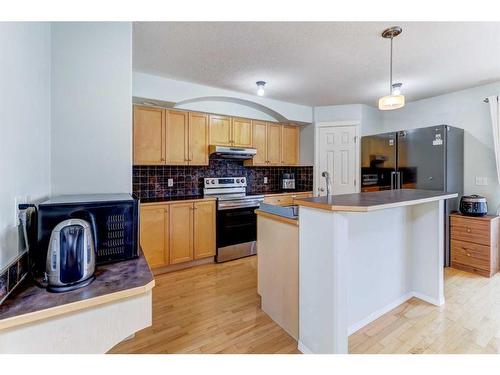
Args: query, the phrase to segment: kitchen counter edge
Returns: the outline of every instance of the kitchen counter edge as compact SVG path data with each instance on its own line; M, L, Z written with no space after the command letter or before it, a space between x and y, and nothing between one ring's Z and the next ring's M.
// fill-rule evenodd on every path
M454 198L458 197L458 193L452 193L437 191L410 189L399 189L386 191L357 193L325 197L299 198L294 201L297 205L325 210L335 212L367 212L391 208L413 205Z
M63 301L66 294L68 298L68 302L54 302L52 306L43 307L39 309L28 309L27 312L9 316L2 318L1 305L0 308L0 331L36 322L106 304L137 296L151 291L155 285L155 279L148 264L141 250L140 258L99 266L101 272L97 276L104 285L100 286L96 286L97 278L93 283L86 287L70 292L58 294L56 293L50 293L43 289L33 285L28 286L24 285L24 289L32 289L31 292L40 295L44 294L44 298L51 297L56 300L60 296ZM96 291L87 289L92 287L99 288L105 287L108 283L103 274L110 273L114 273L130 266L133 262L138 272L142 273L140 280L130 287L120 286L113 289L108 293L100 291ZM31 294L25 295L21 292L19 296L16 292L5 304L29 303ZM76 295L71 297L70 293ZM144 275L147 271L149 274Z

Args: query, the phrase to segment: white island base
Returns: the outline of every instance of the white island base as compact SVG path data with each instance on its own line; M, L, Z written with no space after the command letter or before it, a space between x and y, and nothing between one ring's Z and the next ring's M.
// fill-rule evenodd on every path
M409 200L386 204L374 204L370 206L333 206L333 201L337 202L337 197L324 198L329 205L321 206L318 198L300 201L299 252L299 350L304 353L348 353L348 336L412 297L416 297L435 305L444 304L444 199L453 198L457 194L447 195L441 193L439 197ZM382 199L389 195L380 193L357 194L381 194Z

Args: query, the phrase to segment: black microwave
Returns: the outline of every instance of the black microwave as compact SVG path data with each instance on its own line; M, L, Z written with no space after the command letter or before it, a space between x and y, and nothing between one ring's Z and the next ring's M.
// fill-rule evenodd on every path
M136 258L139 254L139 200L129 194L89 194L87 195L69 195L57 196L38 204L36 239L36 247L31 255L31 263L32 269L35 273L39 272L43 273L45 269L47 252L52 231L58 223L65 220L75 218L87 220L91 225L96 247L96 265Z

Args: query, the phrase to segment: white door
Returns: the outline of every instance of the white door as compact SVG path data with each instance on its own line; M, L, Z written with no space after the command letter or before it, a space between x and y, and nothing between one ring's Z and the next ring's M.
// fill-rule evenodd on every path
M356 126L334 126L330 127L320 127L318 141L319 145L317 179L318 195L326 195L326 183L325 178L321 176L323 171L327 171L331 177L332 183L332 191L333 195L353 193L357 192L356 180L357 176Z

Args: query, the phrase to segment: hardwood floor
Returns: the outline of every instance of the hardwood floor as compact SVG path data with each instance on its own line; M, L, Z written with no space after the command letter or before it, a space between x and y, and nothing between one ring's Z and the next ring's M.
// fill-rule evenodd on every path
M256 290L256 256L226 263L205 265L161 275L156 277L157 286L153 290L153 326L138 333L133 339L123 342L112 349L109 353L298 353L295 340L279 327L258 307L259 299ZM446 302L444 306L437 307L414 298L391 311L352 335L349 340L349 353L500 353L500 273L490 279L448 268L445 272L445 290Z
M450 268L445 268L445 296L446 302L443 306L437 307L414 298L396 308L350 336L349 341L349 353L427 353L455 354L476 353L500 353L500 273L490 279Z
M153 326L137 333L133 339L121 343L112 349L109 353L298 353L296 341L268 317L259 307L259 298L257 294L257 257L250 257L221 264L208 264L157 276L156 285L153 291Z

